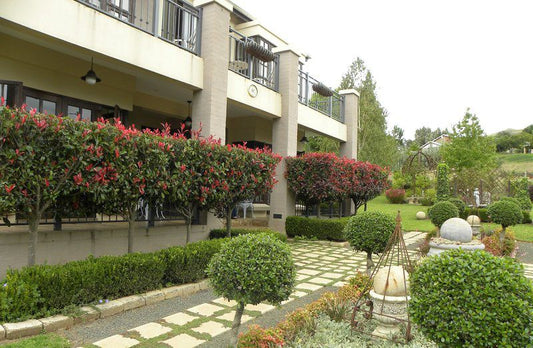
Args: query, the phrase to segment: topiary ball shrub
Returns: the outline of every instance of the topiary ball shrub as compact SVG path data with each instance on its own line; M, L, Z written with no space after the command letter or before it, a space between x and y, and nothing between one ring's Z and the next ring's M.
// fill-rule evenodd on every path
M215 293L230 300L234 300L238 303L233 328L232 346L236 345L238 330L245 304L256 304L265 301L275 304L287 299L292 291L295 281L296 271L289 246L267 234L249 234L236 237L226 242L222 247L219 253L212 258L208 266L207 273Z
M520 206L509 200L501 200L488 206L487 210L488 214L493 222L502 225L503 230L504 232L506 227L521 223L523 216Z
M461 199L457 198L451 198L447 200L456 206L458 210L459 216L459 217L463 217L467 207L466 205Z
M428 211L428 215L432 223L436 226L440 228L445 221L451 218L458 217L459 215L459 211L456 206L456 205L449 201L440 201L431 207Z
M386 197L390 203L395 204L400 204L404 202L405 196L405 190L403 189L387 189L385 193Z
M368 211L362 212L350 218L344 230L344 235L355 251L363 251L367 253L367 271L369 274L373 264L371 257L372 253L380 253L384 251L388 241L395 228L395 218L384 213L375 211Z
M533 288L531 282L523 275L523 265L509 258L498 258L484 251L467 252L460 249L442 253L437 256L425 258L411 276L411 300L409 306L409 311L412 319L427 337L444 347L526 347L533 343Z

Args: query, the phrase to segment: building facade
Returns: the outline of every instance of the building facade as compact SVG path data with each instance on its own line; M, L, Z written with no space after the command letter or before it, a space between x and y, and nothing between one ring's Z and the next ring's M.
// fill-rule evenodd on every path
M25 104L40 111L93 120L99 117L121 117L124 123L138 127L156 128L165 122L178 130L187 117L192 118L192 128L206 135L212 134L228 144L245 142L250 146L268 146L283 156L293 156L302 150L301 137L316 134L325 135L341 142L341 154L355 159L357 151L358 95L354 90L334 92L304 72L304 56L280 37L255 20L242 9L227 0L196 0L192 2L173 0L5 0L0 8L0 31L3 49L0 53L0 92L10 105ZM295 203L283 177L284 167L282 162L277 171L278 183L268 202L270 206L269 226L283 232L285 217L294 214ZM209 217L198 230L204 232L220 223L213 217ZM86 74L91 69L101 82Z

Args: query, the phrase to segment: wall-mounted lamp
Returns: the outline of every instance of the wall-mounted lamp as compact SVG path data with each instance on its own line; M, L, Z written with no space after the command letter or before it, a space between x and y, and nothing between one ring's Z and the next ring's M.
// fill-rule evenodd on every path
M99 82L101 82L101 80L96 74L93 69L93 58L91 58L91 67L89 71L83 76L80 78L88 84L91 85L93 85Z
M192 101L189 100L187 101L188 105L188 116L184 121L184 125L185 123L186 128L190 128L192 126L191 109L191 105Z

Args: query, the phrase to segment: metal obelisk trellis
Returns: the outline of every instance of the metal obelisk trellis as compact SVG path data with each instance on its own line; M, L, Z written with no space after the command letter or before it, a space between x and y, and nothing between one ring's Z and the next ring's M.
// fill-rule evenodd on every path
M409 298L407 290L408 286L407 280L408 274L413 270L401 228L401 220L400 211L398 211L395 230L389 239L387 245L378 262L373 270L369 280L365 285L361 294L354 307L351 321L352 329L372 336L384 338L371 333L365 333L362 323L364 319L371 320L378 316L390 322L404 323L406 327L405 334L405 343L411 340L411 323L408 311L408 304ZM404 317L393 316L388 313L384 313L385 299L390 297L386 295L389 284L389 277L392 266L401 266L403 273L403 285L406 290L404 298L405 312ZM368 295L373 286L374 279L378 271L383 268L387 269L387 275L384 294L382 299L373 298ZM397 342L402 341L393 337L392 340ZM362 314L363 318L357 318L358 314Z

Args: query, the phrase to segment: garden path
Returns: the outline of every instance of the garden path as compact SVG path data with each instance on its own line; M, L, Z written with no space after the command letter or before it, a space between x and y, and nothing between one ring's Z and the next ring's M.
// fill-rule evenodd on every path
M87 324L80 328L73 328L70 333L65 331L66 336L77 345L88 347L114 348L129 347L178 347L183 348L201 346L209 346L213 338L229 331L235 312L235 303L216 296L209 290L192 296L192 300L185 299L181 300L174 299L159 306L175 308L159 308L155 305L143 307L125 313L126 323L115 329L108 329L117 318L111 317ZM296 287L288 300L282 303L282 307L290 306L292 302L300 303L306 296L313 297L314 292L321 292L326 288L342 286L345 280L352 276L356 270L365 270L366 258L365 253L354 253L348 246L338 243L307 241L298 241L290 244L297 269ZM278 309L270 304L248 305L243 316L243 330L249 324L266 313ZM421 232L408 232L403 235L412 259L417 257L416 247L426 235ZM74 339L84 329L93 331L93 339ZM533 264L524 264L526 277L533 279ZM95 331L101 333L95 335Z
M114 332L105 327L113 324L113 317L86 324L79 328L74 328L64 333L74 344L86 347L100 347L105 348L170 346L183 348L199 346L210 341L214 337L230 330L231 325L235 312L235 303L215 296L209 291L204 298L190 304L170 313L157 309L153 311L164 313L159 316L147 312L143 317L149 318L148 321L132 320L128 329L124 330L125 325L121 325ZM356 270L364 270L366 266L366 255L362 253L354 253L346 244L310 241L298 241L290 244L297 269L296 287L288 300L283 302L281 306L286 306L292 302L328 287L337 287L343 285L345 280L352 276ZM248 305L242 318L244 326L254 319L277 308L271 305L262 303L257 305ZM406 245L415 246L424 238L425 233L419 232L409 232L404 234ZM76 335L84 330L92 330L97 332L101 331L101 335L95 334L91 345L84 339L76 339ZM129 311L134 312L150 311L150 306ZM412 257L416 257L416 251L411 247L409 251ZM145 324L137 326L140 322ZM105 320L110 320L106 325Z

